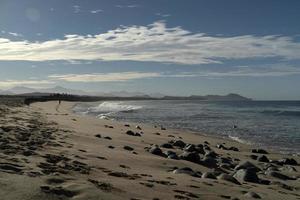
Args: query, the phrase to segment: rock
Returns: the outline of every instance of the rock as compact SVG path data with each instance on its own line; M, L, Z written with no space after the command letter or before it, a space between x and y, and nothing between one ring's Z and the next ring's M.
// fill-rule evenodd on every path
M196 150L196 146L192 144L187 144L184 149L184 151L191 152L197 151Z
M290 177L280 173L280 172L268 170L265 172L266 175L276 178L283 180L292 180L294 179Z
M269 162L269 159L264 155L260 155L262 156L258 156L257 160L260 162Z
M261 199L261 197L256 193L252 192L248 192L243 196L250 198Z
M219 180L223 180L234 183L240 185L241 185L233 176L226 174L223 173L216 178Z
M123 147L125 150L132 151L135 149L129 146L125 146Z
M266 150L262 149L252 149L252 153L263 154L268 154L268 152Z
M227 148L222 144L217 144L217 148L220 149L227 150Z
M235 151L238 152L240 150L236 147L231 147L227 150Z
M216 179L216 175L215 177L214 173L210 172L206 172L202 174L201 178L212 179Z
M177 152L170 151L168 151L165 153L169 159L173 159L178 160L179 159L176 153Z
M164 148L169 148L169 149L173 148L173 145L169 143L165 143L160 146Z
M170 160L171 159L178 160L179 159L177 155L178 154L171 154L167 156Z
M214 159L216 158L210 157L205 156L200 162L201 165L211 168L216 168L217 166L217 161Z
M187 145L181 140L176 140L173 142L173 146L180 147L178 148L183 148Z
M291 158L284 158L278 161L284 165L298 165L297 161L295 159Z
M112 138L108 136L107 136L105 137L104 138L104 139L111 140L112 140Z
M185 152L183 153L179 156L180 158L181 159L196 163L199 163L200 159L200 157L198 153L194 152Z
M246 169L241 169L237 171L236 171L233 177L237 179L238 181L243 182L245 181L248 182L258 183L259 181L259 179L255 171Z
M249 161L245 161L243 162L242 162L239 164L234 168L236 171L240 169L246 169L255 170L253 171L257 172L262 170L260 169L256 166L250 162Z
M159 156L163 155L162 150L160 148L156 146L152 146L150 150L149 151L150 153L156 155L161 155Z
M175 174L187 174L191 176L197 177L201 177L202 174L199 172L194 172L191 168L187 167L183 167L185 168L176 169L172 172Z
M296 189L296 188L293 187L285 184L285 183L280 182L276 181L272 182L270 182L274 185L277 185L282 188L288 190L292 191Z
M134 133L133 131L129 130L125 133L128 135L133 136L141 136L141 134L139 133Z
M219 155L213 151L208 151L205 153L205 157L210 157L215 158Z
M128 135L134 136L135 134L133 131L129 130L125 133Z
M130 124L126 124L123 126L127 127L130 127Z
M95 137L100 138L101 138L101 134L96 134Z
M250 158L254 160L257 160L258 156L256 155L252 155L254 154L250 155Z

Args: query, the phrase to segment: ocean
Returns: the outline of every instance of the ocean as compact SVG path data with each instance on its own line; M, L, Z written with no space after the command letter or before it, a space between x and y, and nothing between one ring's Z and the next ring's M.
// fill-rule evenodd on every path
M145 101L109 101L89 103L79 103L72 109L75 113L94 116L100 118L107 118L117 120L130 122L147 123L158 125L162 125L165 127L187 130L198 131L205 134L224 137L228 137L239 142L244 143L253 144L260 147L271 149L285 153L289 153L300 154L300 101L240 101L212 102L197 100L149 100Z

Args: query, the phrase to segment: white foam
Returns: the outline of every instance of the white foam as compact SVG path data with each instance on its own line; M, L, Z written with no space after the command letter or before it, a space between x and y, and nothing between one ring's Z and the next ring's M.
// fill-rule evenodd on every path
M229 135L229 138L240 143L245 144L249 144L251 143L244 140L239 138L240 137L234 136Z
M88 112L99 113L114 113L119 112L130 111L137 110L142 108L142 106L132 105L125 104L125 102L114 102L111 101L107 102L103 102L97 106L96 107L92 107L88 108ZM128 103L127 101L126 103Z

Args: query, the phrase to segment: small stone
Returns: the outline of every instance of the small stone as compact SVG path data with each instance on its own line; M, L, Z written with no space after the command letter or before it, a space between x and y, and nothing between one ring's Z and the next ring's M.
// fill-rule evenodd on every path
M257 160L260 162L269 162L269 159L264 155L260 155L262 156L258 156Z
M261 199L261 197L256 193L252 192L248 192L243 196L245 196L249 198Z
M223 180L234 183L240 185L241 185L234 177L228 174L224 174L224 173L220 175L216 178L219 180Z
M262 149L252 149L252 153L263 154L268 154L268 152L266 150Z
M206 172L202 174L201 178L212 179L216 179L216 175L215 177L214 173L210 172Z
M125 150L132 151L135 149L129 146L125 146L123 147Z

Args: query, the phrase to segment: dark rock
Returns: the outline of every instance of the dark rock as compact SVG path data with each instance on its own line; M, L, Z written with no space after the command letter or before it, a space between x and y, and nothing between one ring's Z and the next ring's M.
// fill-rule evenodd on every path
M181 140L176 140L173 142L173 146L179 147L182 148L183 148L187 145Z
M236 147L231 147L227 150L235 151L238 152L240 150Z
M176 169L172 172L175 174L187 174L191 176L197 177L201 177L202 174L199 172L194 172L191 168L187 167L183 167L185 168Z
M268 152L266 150L262 149L252 149L252 153L263 154L268 154Z
M256 155L252 155L254 154L250 155L250 158L254 160L257 160L258 156Z
M208 151L205 153L205 157L210 157L215 158L219 155L213 151Z
M298 165L297 161L295 159L291 158L284 158L278 161L284 165Z
M135 149L129 146L125 146L123 147L125 150L132 151Z
M234 168L236 171L240 169L247 169L256 171L257 172L262 170L260 169L256 166L250 162L249 161L245 161L239 164Z
M126 124L123 126L127 127L130 127L130 124Z
M201 165L211 168L213 168L217 167L217 161L214 159L216 158L210 157L205 156L200 162Z
M136 129L141 130L143 129L139 126L136 126Z
M198 153L194 152L185 152L179 156L180 158L181 159L196 163L199 163L200 159L200 157Z
M262 156L258 156L257 160L260 162L269 162L269 159L264 155L260 155Z
M177 155L178 154L171 154L167 156L170 160L171 159L178 160L179 159Z
M169 143L165 143L160 146L164 148L169 148L169 149L173 148L173 145Z
M219 180L223 180L234 183L240 185L241 185L234 177L228 174L224 174L224 173L220 175L216 178Z
M197 151L196 150L196 146L192 144L187 144L184 149L184 151L191 152Z
M163 155L162 151L159 147L155 146L152 146L150 150L148 151L152 154L157 155Z
M105 137L104 138L104 139L111 140L112 140L112 138L108 136L107 136Z
M95 137L100 138L101 138L101 134L96 134Z
M201 178L214 179L216 179L216 177L214 173L210 172L206 172L202 174Z
M217 148L220 149L227 150L227 148L222 144L217 144Z
M129 130L126 132L126 134L131 136L135 136L135 133L133 131Z
M268 170L265 172L266 175L276 178L283 180L292 180L294 179L290 177L280 173L280 172Z
M255 171L246 169L241 169L237 171L236 171L233 177L237 179L238 181L243 182L243 181L257 183L259 182L259 179Z
M245 196L249 198L261 199L261 197L256 193L252 192L248 192L243 196Z

